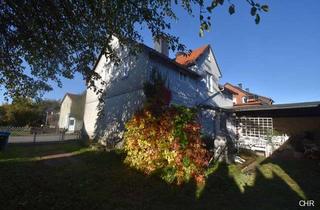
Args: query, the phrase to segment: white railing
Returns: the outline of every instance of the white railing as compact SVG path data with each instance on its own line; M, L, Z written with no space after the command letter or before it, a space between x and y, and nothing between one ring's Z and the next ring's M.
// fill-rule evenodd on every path
M244 136L240 136L237 142L239 148L241 148L248 149L253 151L264 152L265 156L269 156L285 142L290 138L286 135L282 135L280 136L272 136L271 138L266 136L264 137L258 137Z

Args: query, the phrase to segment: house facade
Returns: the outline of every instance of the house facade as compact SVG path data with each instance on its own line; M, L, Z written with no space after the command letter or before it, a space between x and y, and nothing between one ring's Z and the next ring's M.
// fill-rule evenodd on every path
M229 93L232 97L233 105L236 106L248 106L254 105L252 106L261 105L272 105L274 101L270 98L263 96L262 96L249 92L249 89L244 90L242 86L242 84L240 84L237 86L233 85L229 83L226 83L223 88L224 88L224 91Z
M64 97L61 102L60 111L60 113L58 125L59 129L64 129L68 132L72 133L76 131L80 131L83 126L83 119L85 100L86 93L80 94L76 94L66 93Z
M103 89L103 95L97 95L92 89L88 88L86 96L84 115L84 127L86 132L90 138L107 139L121 139L124 129L125 122L142 106L144 101L143 84L150 79L152 71L157 70L166 80L166 84L172 93L172 104L184 105L190 107L200 105L204 105L212 107L232 107L232 101L226 97L219 88L218 82L222 75L210 45L204 46L193 51L189 54L178 53L175 59L169 58L167 44L161 40L155 43L155 49L142 45L141 53L133 57L125 47L120 47L118 40L114 39L113 43L114 48L118 50L122 63L117 66L112 63L103 55L100 56L94 70L101 75L102 79L106 83L102 85L98 82L98 88ZM215 111L211 110L205 110L201 118L204 130L211 131L215 130L214 125Z

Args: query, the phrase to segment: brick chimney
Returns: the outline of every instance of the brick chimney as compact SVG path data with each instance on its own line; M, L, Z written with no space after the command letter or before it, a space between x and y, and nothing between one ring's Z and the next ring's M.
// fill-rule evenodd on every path
M158 38L154 38L154 49L160 53L168 57L169 55L169 49L167 41L162 37L156 37Z

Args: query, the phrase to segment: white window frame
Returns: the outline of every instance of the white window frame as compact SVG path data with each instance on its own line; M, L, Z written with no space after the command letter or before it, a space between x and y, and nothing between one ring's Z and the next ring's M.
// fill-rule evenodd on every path
M237 99L234 95L233 97L233 101L232 99L233 103L233 104L237 104Z
M206 75L206 84L208 91L213 92L213 85L214 81L213 80L213 75L208 73Z
M248 103L248 97L247 96L243 96L242 99L242 103Z

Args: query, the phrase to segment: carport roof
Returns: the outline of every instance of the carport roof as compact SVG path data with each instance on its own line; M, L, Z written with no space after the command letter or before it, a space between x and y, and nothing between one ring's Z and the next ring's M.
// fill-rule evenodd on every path
M307 117L320 116L320 101L316 101L314 102L293 103L287 104L277 104L271 105L253 106L233 107L233 111L238 115L236 116L254 116L275 117Z
M314 102L307 102L297 103L279 104L254 106L250 106L234 107L234 111L247 111L264 110L269 110L286 109L305 108L312 108L319 107L320 109L320 101L316 101Z

